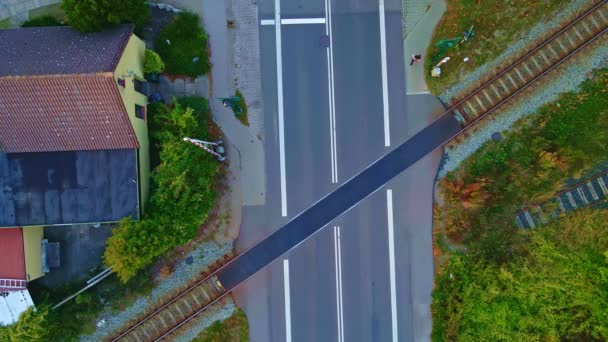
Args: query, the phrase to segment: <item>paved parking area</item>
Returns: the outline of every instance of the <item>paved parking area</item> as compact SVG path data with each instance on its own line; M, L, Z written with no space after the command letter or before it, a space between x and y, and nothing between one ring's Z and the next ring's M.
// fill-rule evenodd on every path
M44 228L44 237L51 242L60 242L60 258L61 266L58 268L51 268L50 272L39 280L41 284L50 287L57 287L67 282L72 282L83 281L89 278L93 270L102 264L102 257L105 247L105 243L111 233L112 225L107 224L103 224L97 228L92 225L60 226L52 226Z

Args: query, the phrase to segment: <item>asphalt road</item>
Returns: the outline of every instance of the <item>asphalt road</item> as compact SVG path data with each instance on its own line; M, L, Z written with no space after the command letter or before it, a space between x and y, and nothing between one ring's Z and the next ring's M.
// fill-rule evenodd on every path
M325 31L324 24L281 25L285 168L287 216L281 217L280 152L275 25L261 26L260 37L265 112L267 171L267 202L265 207L246 208L237 248L242 251L272 232L425 126L441 105L430 96L405 97L400 1L387 1L385 10L387 85L391 146L385 147L384 113L381 59L379 6L377 1L333 1L331 15L335 114L335 162L331 153L329 67L325 49L319 45L319 38ZM237 300L245 309L249 317L252 341L285 341L287 334L284 268L283 259L289 259L290 332L293 341L339 341L384 341L391 341L393 321L388 244L387 187L393 192L395 252L396 316L399 341L428 339L430 316L428 309L432 279L431 220L432 186L439 155L435 154L422 159L383 188L328 225L235 290ZM325 1L282 1L281 18L325 18ZM425 153L420 149L437 144L423 138L410 144L394 159L412 162ZM298 226L292 222L293 229L281 239L270 240L268 247L280 255L290 239L299 239L311 225ZM274 0L259 1L260 19L274 19ZM334 225L340 229L341 284L338 288ZM457 128L451 120L424 136L432 138L448 135ZM228 272L221 279L226 287L245 274ZM335 209L324 204L311 218L315 221ZM266 258L279 256L265 253L261 259L250 259L243 271ZM332 183L332 166L337 163L338 182ZM382 178L388 176L383 170L370 177ZM343 192L342 198L353 198L352 194ZM337 304L341 296L342 308Z

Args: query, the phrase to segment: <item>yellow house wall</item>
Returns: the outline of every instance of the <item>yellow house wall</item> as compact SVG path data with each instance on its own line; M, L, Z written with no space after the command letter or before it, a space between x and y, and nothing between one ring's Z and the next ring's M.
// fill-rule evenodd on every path
M120 77L125 80L125 87L116 85L118 88L138 140L140 146L139 153L139 181L141 192L141 201L140 205L143 212L146 199L148 198L149 192L150 165L149 156L149 142L147 124L147 115L145 120L135 117L135 104L146 107L147 103L147 97L134 89L134 77L144 82L144 69L145 43L135 35L131 35L123 54L120 59L114 74L116 82ZM129 76L130 72L133 72L133 76Z
M42 277L44 274L42 270L42 249L41 245L44 233L43 232L43 226L30 226L32 227L23 228L23 234L24 248L26 272L26 279L29 281Z

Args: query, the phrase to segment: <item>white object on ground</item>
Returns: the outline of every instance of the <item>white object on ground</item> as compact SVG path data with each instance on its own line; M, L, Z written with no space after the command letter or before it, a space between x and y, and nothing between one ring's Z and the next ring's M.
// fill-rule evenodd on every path
M21 314L34 305L30 295L27 289L16 291L7 291L7 296L0 296L0 325L10 325L17 322L20 314Z

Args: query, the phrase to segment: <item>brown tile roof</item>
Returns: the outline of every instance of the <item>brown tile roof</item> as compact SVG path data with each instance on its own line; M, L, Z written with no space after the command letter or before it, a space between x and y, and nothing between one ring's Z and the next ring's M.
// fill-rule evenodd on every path
M10 29L0 30L0 76L50 75L94 73L113 71L132 33L133 25L121 25L101 32L82 34L69 27L43 27Z
M23 77L0 77L0 151L7 153L90 150L139 148L138 142L111 72L102 74Z

